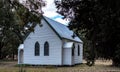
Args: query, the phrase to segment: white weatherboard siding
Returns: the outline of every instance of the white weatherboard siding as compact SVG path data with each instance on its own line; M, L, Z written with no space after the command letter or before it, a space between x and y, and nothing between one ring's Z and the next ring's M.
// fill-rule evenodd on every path
M43 25L41 28L38 24L35 28L35 31L30 33L30 34L24 42L24 64L29 64L44 65L61 65L62 63L62 41L60 39L50 27L43 19L41 22ZM34 53L34 46L36 41L38 41L40 45L40 56L35 56ZM49 56L44 56L44 44L46 40L49 44Z
M18 64L22 64L21 61L22 60L24 59L20 57L24 56L23 55L23 52L21 55L21 51L23 51L24 45L22 44L20 44L18 48Z
M80 37L79 39L77 35L75 38L72 38L74 32L71 30L66 26L62 24L51 19L46 17L44 17L55 30L60 36L60 37L71 40L79 42L83 42L80 40Z
M80 44L80 63L83 63L83 44Z
M76 43L75 45L75 49L74 62L75 64L82 63L82 44L80 43ZM78 57L78 44L80 48L80 55Z
M71 60L72 59L71 52L71 48L64 48L63 51L63 65L72 65Z
M22 46L21 48L19 45L18 54L18 64L24 64L41 65L73 65L77 64L82 63L83 53L83 43L78 37L72 38L73 32L68 29L65 25L61 25L61 24L50 19L46 17L43 17L41 21L41 24L44 26L40 27L38 23L34 28L34 32L31 32L24 41L24 44L20 46ZM44 43L47 41L49 44L49 56L44 56ZM38 42L40 46L40 54L39 56L35 56L35 43ZM73 42L75 45L74 56L72 56L72 54ZM78 44L80 48L80 54L78 57ZM24 49L23 47L24 45Z
M82 49L82 43L74 43L75 45L74 56L72 56L72 65L82 63L82 59L83 61L82 56L83 55L82 52L83 52ZM80 55L78 57L78 44L80 47Z
M77 64L78 62L78 52L77 48L78 50L78 45L79 44L75 43L75 47L74 54L73 59L74 57L74 64Z
M74 42L64 42L63 47L63 65L72 65L72 52L71 54L72 50L72 48L71 50L73 43Z
M74 56L72 56L72 47L70 48L64 48L63 51L63 64L68 65L66 64L71 65L82 63L82 59L83 61L82 57L83 59L82 54L83 56L82 52L83 53L82 49L83 51L82 47L82 43L74 42L73 42L75 45ZM71 41L69 40L64 39L63 42L64 44L69 43L71 43ZM78 44L80 48L80 55L78 57ZM67 55L66 56L66 54L67 54ZM68 61L67 62L67 60L68 60ZM69 63L71 64L68 64Z

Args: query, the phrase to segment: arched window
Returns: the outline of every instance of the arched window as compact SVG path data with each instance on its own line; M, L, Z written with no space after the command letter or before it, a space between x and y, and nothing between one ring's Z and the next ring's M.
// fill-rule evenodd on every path
M72 56L74 56L74 54L75 44L73 44L72 51Z
M44 56L49 56L49 43L47 42L45 42L44 47Z
M78 44L78 57L80 54L80 46Z
M35 45L35 56L39 56L40 52L40 46L38 42L36 42Z

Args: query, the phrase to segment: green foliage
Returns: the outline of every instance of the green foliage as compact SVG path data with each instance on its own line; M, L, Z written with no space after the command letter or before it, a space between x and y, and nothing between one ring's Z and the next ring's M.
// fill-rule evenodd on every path
M58 9L58 13L64 15L64 18L67 18L71 20L69 26L69 28L74 30L79 36L80 33L80 35L84 34L85 41L90 41L87 43L89 43L87 47L88 53L89 56L87 57L88 61L90 61L94 62L95 58L99 58L98 57L106 59L112 59L114 65L116 65L116 66L120 64L120 57L119 53L120 47L119 49L120 41L120 10L119 5L120 7L120 2L119 0L113 1L115 0L74 0L76 1L70 0L62 0L61 2L57 0L55 2ZM94 64L93 62L92 64Z
M31 67L33 65L27 64L18 64L14 66L18 67Z
M27 32L32 31L34 31L33 28L35 25L35 24L40 23L41 15L41 13L37 12L36 11L37 8L41 7L41 2L37 2L36 0L27 0L30 1L29 6L30 8L29 9L24 5L20 3L19 4L19 0L0 0L0 59L2 59L6 57L7 56L13 57L14 59L14 55L17 55L17 49L19 44L24 42L22 41L25 39L23 39L27 33ZM30 7L36 7L35 9ZM33 4L36 3L38 4Z

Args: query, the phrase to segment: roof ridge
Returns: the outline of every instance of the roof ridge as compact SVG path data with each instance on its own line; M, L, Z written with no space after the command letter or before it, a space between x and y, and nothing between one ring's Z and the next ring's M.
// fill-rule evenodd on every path
M64 24L54 20L53 19L43 15L43 17L45 17L55 22L59 23L59 24L67 27L67 25L64 25Z
M54 20L42 15L42 17L47 23L54 31L58 36L60 39L67 39L71 41L80 42L82 43L81 39L77 36L78 37L72 38L72 36L74 32L71 30L65 25L64 25L61 23ZM26 36L24 40L26 39L31 32L29 32ZM36 23L36 25L37 25L37 24ZM35 27L35 26L34 25L34 27Z
M45 16L43 16L43 17L54 30L58 35L59 36L61 37L59 38L64 38L70 40L78 42L82 42L78 36L74 38L72 36L74 32L71 30L65 25L61 24L61 23L49 18Z

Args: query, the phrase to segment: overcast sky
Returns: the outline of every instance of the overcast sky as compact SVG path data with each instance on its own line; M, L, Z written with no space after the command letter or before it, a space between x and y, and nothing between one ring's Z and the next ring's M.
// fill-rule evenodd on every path
M43 11L45 16L46 16L52 19L61 23L65 25L68 25L68 21L62 19L63 16L59 15L61 14L56 13L56 9L57 10L54 3L54 0L45 0L47 4L46 6L42 8ZM18 0L22 3L23 1L27 1L25 0Z
M47 5L44 7L42 9L44 13L44 15L54 20L66 25L68 24L68 21L61 19L63 17L57 13L56 12L56 8L54 2L54 0L46 0Z

